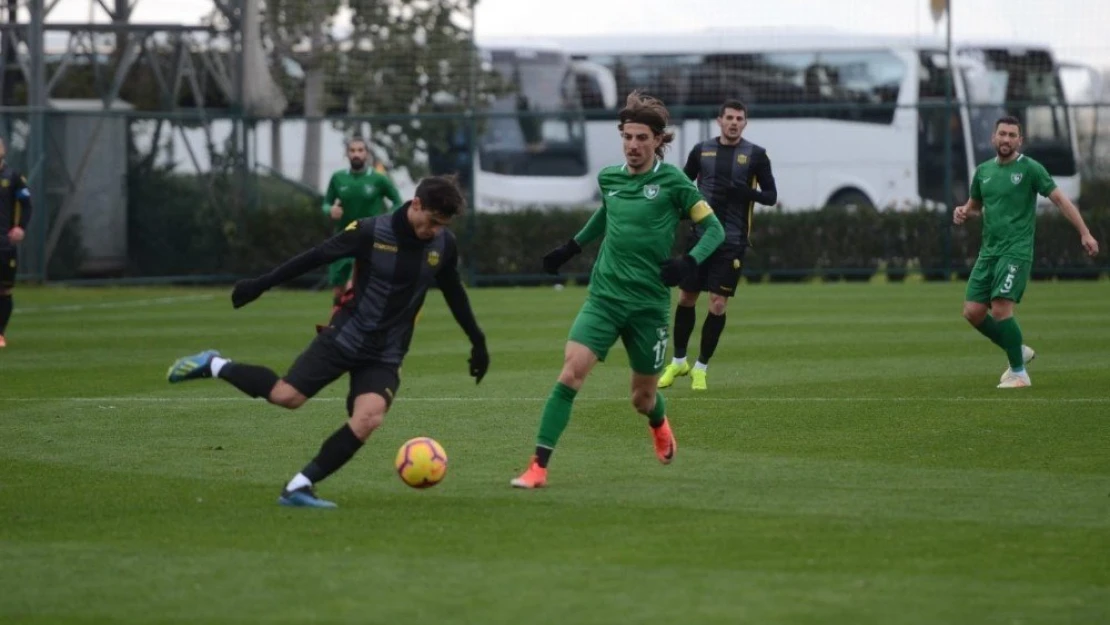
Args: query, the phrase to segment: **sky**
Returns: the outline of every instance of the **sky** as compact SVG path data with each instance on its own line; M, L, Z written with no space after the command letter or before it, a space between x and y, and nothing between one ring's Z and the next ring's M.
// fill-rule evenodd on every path
M944 23L935 24L930 14L929 0L779 0L758 3L733 0L549 0L478 0L476 25L479 36L532 36L577 34L682 32L709 28L782 27L842 30L890 34L944 35ZM953 30L955 37L1001 37L1050 44L1062 60L1091 63L1110 70L1110 38L1106 34L1110 19L1110 2L1103 0L950 0L953 8ZM138 0L132 21L193 24L213 8L213 0ZM59 0L47 21L66 22L87 22L96 0ZM106 15L98 6L93 13L93 21L107 21Z

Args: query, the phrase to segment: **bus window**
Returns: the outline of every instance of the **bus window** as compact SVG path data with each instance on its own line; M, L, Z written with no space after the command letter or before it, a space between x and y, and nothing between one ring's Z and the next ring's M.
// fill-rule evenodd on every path
M966 201L968 193L968 153L959 109L956 105L956 91L944 55L932 52L922 52L920 56L918 106L918 195L924 199L944 204L949 202L945 188L945 135L950 135L953 190L953 199L958 205ZM946 88L950 90L952 109L946 109Z

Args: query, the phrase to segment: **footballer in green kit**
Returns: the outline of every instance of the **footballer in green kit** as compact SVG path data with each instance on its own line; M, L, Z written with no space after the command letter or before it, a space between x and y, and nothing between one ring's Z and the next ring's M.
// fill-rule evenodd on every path
M692 181L679 168L663 162L663 152L674 136L666 130L670 116L660 100L632 92L618 117L626 163L602 169L597 177L603 204L575 237L543 258L545 270L553 274L590 242L604 236L592 273L587 297L571 327L565 350L563 368L543 410L534 455L526 471L510 482L514 487L531 489L545 486L548 463L557 441L568 424L576 394L596 363L605 360L611 347L620 339L626 350L632 372L632 406L647 417L657 457L664 464L670 464L677 446L666 414L663 396L657 391L657 382L666 360L671 288L697 271L698 267L724 240L724 229ZM680 220L689 219L705 228L699 243L680 258L670 257Z
M996 157L979 165L972 179L969 202L954 209L953 222L960 225L970 217L982 215L983 221L982 245L967 284L963 315L977 330L1006 352L1009 365L1000 378L999 388L1018 388L1031 386L1031 380L1025 367L1036 355L1033 349L1023 344L1022 332L1013 314L1015 305L1021 302L1030 274L1034 250L1037 195L1049 198L1073 225L1080 235L1080 244L1090 256L1098 255L1099 247L1079 212L1040 163L1019 152L1022 143L1021 124L1017 118L1006 116L996 122L992 141L997 153Z
M389 200L393 208L401 206L402 200L396 187L387 175L369 167L369 153L366 141L360 138L352 138L347 143L347 156L351 168L336 171L330 179L323 202L322 209L334 222L336 233L341 232L351 223L357 220L386 213L385 199ZM352 259L342 259L329 265L329 283L333 288L333 306L338 306L341 298L352 278L353 263Z

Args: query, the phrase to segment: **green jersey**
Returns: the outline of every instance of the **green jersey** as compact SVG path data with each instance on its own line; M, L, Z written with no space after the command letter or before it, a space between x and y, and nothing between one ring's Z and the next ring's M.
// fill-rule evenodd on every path
M713 213L693 182L677 167L658 160L651 170L638 174L630 174L626 165L606 167L599 172L598 181L603 205L591 222L604 218L604 237L591 276L589 292L594 295L622 302L630 302L640 308L661 307L670 308L670 290L661 280L660 273L663 263L670 259L678 225L684 217L698 222Z
M976 170L970 189L970 198L982 203L983 227L983 238L979 256L986 258L1010 257L1029 261L1033 261L1037 195L1048 196L1056 187L1056 183L1044 167L1037 161L1020 153L1017 158L1001 165L996 158L980 164Z
M389 198L394 209L403 203L395 185L385 174L369 169L359 172L355 172L345 169L334 172L329 182L322 208L328 214L336 199L340 200L344 215L336 224L336 231L340 231L355 220L378 215L386 212L384 199Z

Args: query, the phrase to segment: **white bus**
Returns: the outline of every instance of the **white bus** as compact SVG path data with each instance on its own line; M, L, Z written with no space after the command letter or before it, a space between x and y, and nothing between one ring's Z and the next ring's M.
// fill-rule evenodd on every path
M995 119L1008 112L1024 121L1025 153L1043 163L1069 197L1079 197L1076 141L1053 54L1047 47L962 43L952 46L957 79L949 84L959 114L946 115L945 81L951 81L944 41L932 38L904 38L841 34L761 31L711 31L683 35L559 37L558 41L575 59L607 67L612 73L615 93L605 93L606 99L619 99L635 88L661 97L676 115L677 142L667 159L681 165L694 143L716 135L716 107L731 97L748 104L750 123L744 137L767 148L776 176L780 206L787 211L833 204L903 207L945 202L945 131L952 132L954 201L964 202L974 165L995 155L989 141ZM587 141L591 170L622 160L611 112L588 123Z

